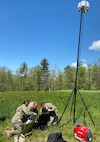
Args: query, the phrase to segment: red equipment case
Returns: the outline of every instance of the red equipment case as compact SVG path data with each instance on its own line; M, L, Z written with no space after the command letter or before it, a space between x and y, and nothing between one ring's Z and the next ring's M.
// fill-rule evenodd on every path
M77 125L74 129L74 137L78 140L82 142L91 142L92 140L92 134L90 130L87 126L79 125Z

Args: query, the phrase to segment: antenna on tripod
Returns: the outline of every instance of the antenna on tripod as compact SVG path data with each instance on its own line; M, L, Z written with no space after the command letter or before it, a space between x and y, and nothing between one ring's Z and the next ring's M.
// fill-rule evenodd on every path
M76 113L76 100L77 90L77 86L78 74L79 64L80 50L81 37L82 31L82 22L83 18L82 20L83 16L83 13L89 12L88 11L90 7L89 2L85 0L82 0L82 1L78 3L78 7L77 7L79 12L81 12L80 19L79 35L78 40L78 44L77 59L77 64L76 71L74 88L68 99L68 100L63 112L62 113L61 117L59 118L58 123L60 122L64 114L64 113L66 110L68 106L70 100L73 95L73 101L71 109L71 111L73 106L73 125L76 121L76 115L75 117ZM88 115L89 115L91 120L95 127L95 124L91 116L90 112L89 112L84 100L82 96L79 91L78 91L81 98L83 105L84 103L85 108L88 113Z
M74 112L73 119L73 123L75 123L75 116L76 104L76 100L77 86L78 74L79 64L80 50L81 37L82 33L82 27L83 17L83 13L89 12L88 11L90 7L89 2L85 0L82 0L82 1L78 3L78 7L77 7L79 12L81 12L80 19L79 35L78 41L78 45L77 58L77 62L76 73L75 80L74 93Z

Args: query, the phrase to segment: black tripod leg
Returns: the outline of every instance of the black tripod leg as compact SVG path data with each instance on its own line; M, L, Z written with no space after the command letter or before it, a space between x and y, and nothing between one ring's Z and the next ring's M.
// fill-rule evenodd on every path
M76 121L76 116L75 116L75 113L76 113L76 94L77 94L77 88L76 87L74 88L74 96L73 97L74 97L74 114L73 114L73 124L75 124ZM76 86L76 85L75 85Z
M71 117L73 107L74 99L73 97L72 104L70 110L70 115Z
M88 110L88 109L84 100L80 92L78 91L82 101L84 105L86 110L87 110L89 116L95 128L95 124L89 111Z
M60 122L63 116L63 115L67 108L70 100L72 96L74 91L72 91L72 92L68 99L67 103L61 116L59 119L57 124Z

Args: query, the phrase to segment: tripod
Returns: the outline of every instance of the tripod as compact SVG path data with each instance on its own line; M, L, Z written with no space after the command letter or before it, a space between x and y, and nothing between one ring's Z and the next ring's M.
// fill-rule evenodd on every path
M73 124L75 124L76 120L76 101L77 91L79 94L83 104L85 107L85 111L87 111L90 118L94 126L95 126L95 124L89 111L83 98L81 94L77 89L77 85L78 75L79 64L80 50L81 36L82 36L81 32L82 34L82 27L83 13L86 13L89 9L89 3L85 0L81 1L78 5L78 11L81 12L80 19L79 35L78 44L77 59L77 61L76 73L75 77L74 88L68 99L68 101L61 116L58 121L58 124L60 122L65 112L72 97L73 97L72 106L71 107L70 116L73 108ZM85 118L85 113L84 116Z

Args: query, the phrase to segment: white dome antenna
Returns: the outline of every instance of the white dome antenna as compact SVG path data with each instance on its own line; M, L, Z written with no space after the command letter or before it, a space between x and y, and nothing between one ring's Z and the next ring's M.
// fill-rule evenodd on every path
M89 8L90 10L90 5L88 1L84 0L82 0L82 1L78 3L78 7L77 7L79 12L85 13L88 12Z

